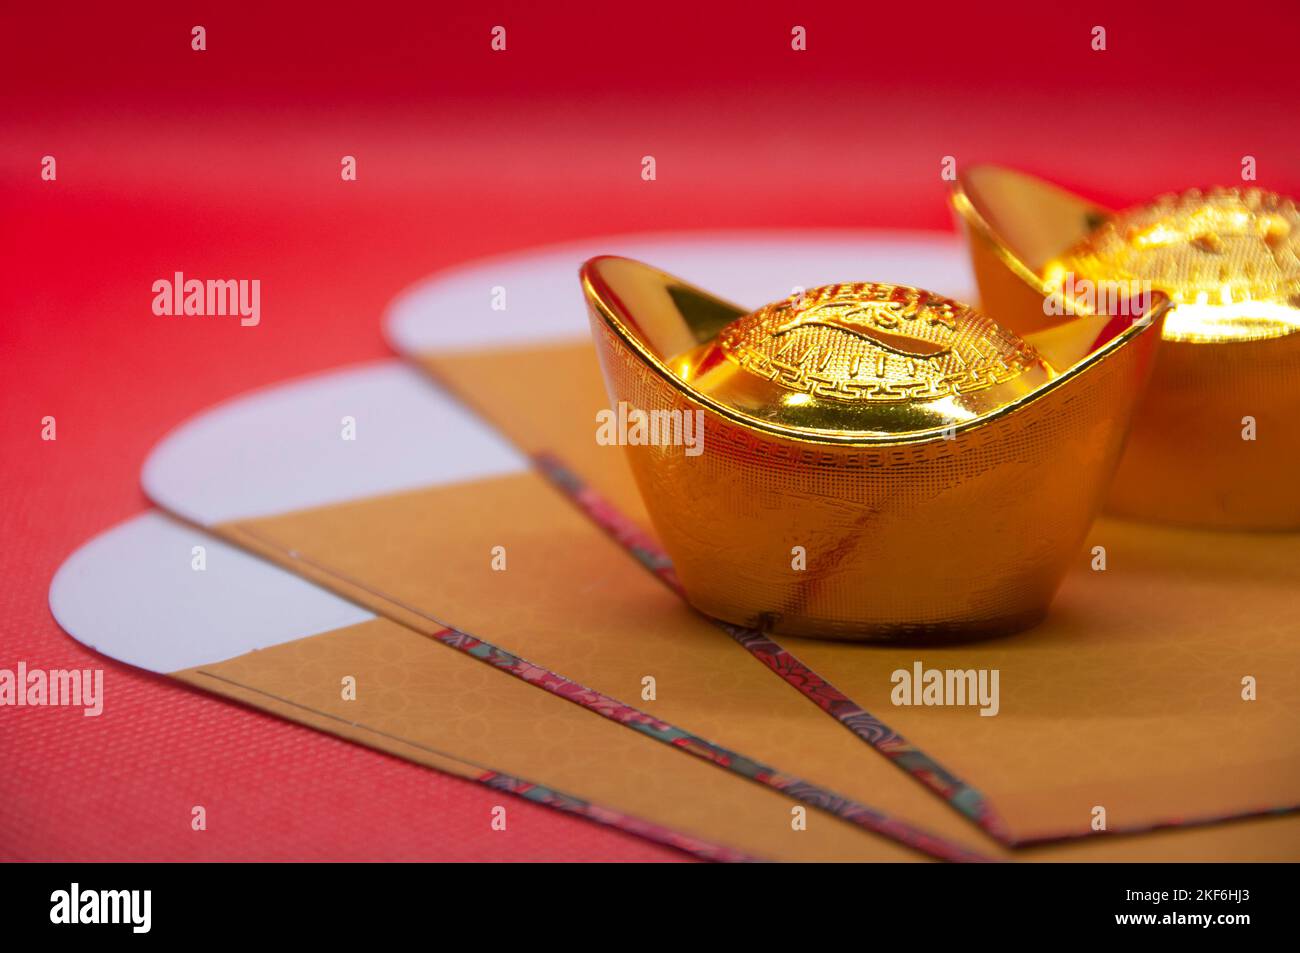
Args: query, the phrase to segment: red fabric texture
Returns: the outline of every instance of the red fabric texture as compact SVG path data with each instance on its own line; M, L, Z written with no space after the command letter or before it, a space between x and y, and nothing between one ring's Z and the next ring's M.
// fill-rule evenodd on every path
M105 667L105 714L53 708L0 709L0 859L230 859L673 860L676 852L517 800L507 833L491 831L489 811L502 795L208 696L96 656L62 633L47 610L48 581L63 559L90 536L146 508L137 475L147 451L170 427L219 400L287 378L385 356L379 316L394 293L435 269L485 255L607 232L748 227L950 227L940 161L1016 164L1118 206L1170 189L1239 181L1242 156L1256 156L1260 186L1300 194L1298 74L1280 50L1299 34L1300 8L1290 1L1235 8L1187 2L1154 9L1103 0L1081 12L1040 4L744 4L744 12L699 4L491 3L484 13L419 5L283 11L264 5L10 5L0 16L0 202L7 223L0 238L0 667ZM151 283L174 274L262 279L262 325L243 329L232 319L154 317ZM490 29L507 26L507 52L490 51ZM207 807L208 831L190 831L190 809ZM357 157L358 181L340 180L342 156ZM789 49L793 26L807 27L807 52ZM58 441L39 439L44 415L57 417ZM641 180L641 156L656 156L657 181ZM207 51L191 50L193 25L207 27ZM44 155L57 158L57 181L41 181ZM1094 25L1107 28L1106 52L1090 49Z

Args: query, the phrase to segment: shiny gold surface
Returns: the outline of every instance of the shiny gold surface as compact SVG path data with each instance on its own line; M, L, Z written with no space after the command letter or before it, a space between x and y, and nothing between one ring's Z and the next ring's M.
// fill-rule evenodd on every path
M1047 284L1056 284L1067 274L1096 281L1146 280L1166 291L1175 306L1165 323L1163 339L1201 343L1262 340L1281 337L1300 330L1300 219L1294 201L1259 190L1217 189L1204 194L1197 190L1162 197L1151 204L1118 214L1046 266L1044 276Z
M812 433L847 435L882 435L928 430L965 422L1020 398L1055 375L1032 348L970 308L940 296L893 285L860 283L827 286L769 305L726 326L718 337L671 360L669 369L695 389L750 416Z
M966 638L1022 629L1041 619L1098 506L1118 456L1132 409L1144 384L1166 303L1158 301L1142 321L1081 321L1024 341L965 305L916 289L868 283L829 286L748 313L639 262L608 257L591 260L581 271L598 352L612 402L653 413L701 413L706 437L698 457L670 444L626 447L638 485L691 602L711 616L776 632L847 639Z
M1300 529L1300 501L1291 479L1300 457L1300 215L1293 200L1257 189L1219 189L1163 196L1143 206L1116 214L1019 172L980 166L962 177L952 203L967 230L983 308L1021 334L1067 325L1075 318L1045 314L1044 301L1078 284L1145 282L1173 300L1151 385L1139 411L1107 505L1118 513L1163 521L1229 528Z

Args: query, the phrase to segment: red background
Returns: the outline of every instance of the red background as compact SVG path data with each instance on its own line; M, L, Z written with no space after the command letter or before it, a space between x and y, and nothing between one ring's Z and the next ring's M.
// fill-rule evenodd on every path
M1237 182L1243 154L1257 157L1260 186L1300 194L1300 82L1294 60L1300 20L1297 3L1171 4L1151 10L1107 0L1068 10L1046 3L749 4L490 3L477 9L373 2L283 10L264 3L12 4L0 17L0 263L0 667L105 667L105 714L90 720L74 709L0 708L0 859L677 859L676 853L518 801L507 833L489 831L488 811L501 795L233 705L95 656L59 631L46 606L47 583L63 559L90 536L146 508L137 473L147 450L173 425L219 400L284 378L385 355L378 318L392 294L434 269L488 253L614 231L765 226L949 227L940 159L1013 163L1118 206L1170 189ZM174 273L261 278L262 324L153 317L151 282ZM193 804L207 805L209 830L189 830ZM358 181L340 181L341 156L357 156ZM490 51L489 30L507 26L508 52ZM808 51L790 51L793 25L808 28ZM41 156L57 157L57 182L40 180ZM207 27L207 52L190 50L190 28ZM640 158L656 156L658 181L641 181ZM44 415L58 418L58 441L39 439ZM1090 50L1092 26L1107 28L1108 50Z

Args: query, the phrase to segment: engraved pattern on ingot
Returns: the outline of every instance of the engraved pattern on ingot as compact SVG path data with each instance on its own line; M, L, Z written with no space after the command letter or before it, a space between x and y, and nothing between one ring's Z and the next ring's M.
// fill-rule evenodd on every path
M791 390L843 401L887 401L930 400L968 393L1014 380L1039 360L1033 350L980 313L957 302L912 288L876 283L832 284L768 305L728 326L717 340L720 350L740 368Z
M1145 281L1168 294L1177 307L1166 322L1163 335L1166 340L1193 341L1260 340L1300 331L1300 213L1292 199L1258 189L1217 188L1206 193L1197 190L1162 196L1151 203L1116 215L1046 268L1049 283L1067 274L1094 281Z

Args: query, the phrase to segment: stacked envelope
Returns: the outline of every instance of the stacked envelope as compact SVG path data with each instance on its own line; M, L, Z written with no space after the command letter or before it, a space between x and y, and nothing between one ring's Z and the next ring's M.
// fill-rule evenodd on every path
M100 534L68 559L51 584L51 608L69 634L106 655L354 741L715 860L1279 859L1300 857L1300 759L1300 536L1098 519L1074 549L1046 619L1027 632L981 641L824 642L707 616L691 606L621 447L595 439L607 395L576 275L584 259L610 253L652 263L726 299L753 305L854 276L875 276L970 301L975 295L966 255L948 236L818 232L616 238L498 258L441 273L399 296L386 315L387 336L404 359L357 366L275 386L213 408L176 428L147 459L141 481L158 509Z

